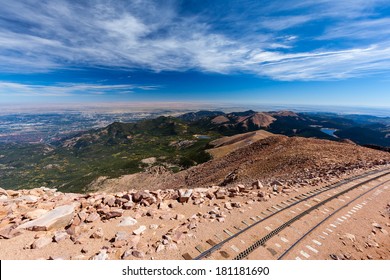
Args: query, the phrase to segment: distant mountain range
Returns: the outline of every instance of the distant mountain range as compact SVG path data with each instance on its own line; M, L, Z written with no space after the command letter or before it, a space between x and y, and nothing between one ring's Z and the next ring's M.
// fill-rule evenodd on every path
M149 170L155 166L174 173L208 161L215 155L225 155L234 149L240 148L245 143L251 143L274 134L331 140L338 142L347 142L387 151L390 146L390 118L382 118L360 115L340 115L328 113L297 113L289 111L257 112L251 111L225 113L220 111L201 111L184 114L178 117L160 117L142 120L132 123L115 122L103 128L80 132L49 143L24 144L6 143L0 144L0 178L1 186L7 188L33 188L43 186L60 188L64 191L85 192L92 181L100 177L115 178L120 176ZM213 141L222 137L257 131L261 129L268 132L232 138L223 141L234 145L220 145L220 149L215 151Z
M390 118L383 118L366 115L340 115L329 113L297 113L289 111L265 112L257 112L250 110L251 111L227 113L227 114L216 111L200 111L196 113L185 114L179 117L180 119L192 122L193 124L203 128L208 131L216 131L224 135L230 135L263 129L276 134L282 134L288 136L312 137L337 141L349 140L360 145L371 145L387 147L390 146ZM329 131L334 131L330 135Z

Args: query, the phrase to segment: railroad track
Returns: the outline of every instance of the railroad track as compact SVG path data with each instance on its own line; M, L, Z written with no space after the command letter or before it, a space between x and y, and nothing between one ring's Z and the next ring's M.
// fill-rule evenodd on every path
M226 239L220 239L220 242L208 242L212 247L206 250L197 250L202 253L193 259L198 260L208 258L219 257L218 251L222 257L227 258L231 256L226 252L226 248L231 248L238 254L232 259L237 260L244 259L255 250L261 246L264 246L266 242L300 219L330 202L333 201L346 194L361 187L380 179L390 174L390 171L384 170L375 170L347 179L342 180L336 183L316 189L289 199L268 209L269 215L261 211L262 215L250 218L255 222L251 224L245 223L246 227L233 234L228 230L223 231L229 235ZM256 229L271 219L276 219L278 222L280 214L284 214L283 221L279 226L272 230L270 227L265 227L269 232L258 238L260 230ZM244 250L240 251L233 243L241 237L245 236L251 241L251 245ZM287 211L293 207L299 209L305 207L306 209L297 214L293 210ZM313 201L318 202L314 205L307 203ZM306 235L300 232L302 240ZM287 217L293 213L293 217Z
M314 226L295 242L284 252L278 257L278 261L282 259L287 255L301 242L308 236L318 228L337 214L342 210L346 208L356 201L362 197L375 190L387 183L390 182L390 179L378 184L366 191L359 195L355 198L347 203L341 206L328 216L323 219L318 223Z

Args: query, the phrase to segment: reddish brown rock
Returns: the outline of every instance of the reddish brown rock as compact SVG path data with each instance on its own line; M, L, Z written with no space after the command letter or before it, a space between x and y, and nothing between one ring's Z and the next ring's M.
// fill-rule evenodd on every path
M220 190L216 192L215 195L217 199L225 199L226 197L226 192L224 190Z
M98 213L94 212L90 214L86 217L85 222L87 223L91 223L99 219L100 217L100 215Z
M104 237L104 233L102 228L98 228L91 234L90 238L95 239L102 239Z
M137 258L141 258L141 259L145 258L145 253L144 253L140 251L135 250L133 251L132 252L132 256L136 257Z

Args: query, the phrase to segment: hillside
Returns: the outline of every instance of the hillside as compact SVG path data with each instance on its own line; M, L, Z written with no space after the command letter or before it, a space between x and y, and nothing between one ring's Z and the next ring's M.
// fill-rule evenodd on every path
M228 136L220 138L210 142L209 145L213 147L205 151L211 154L214 159L219 158L226 155L231 152L238 149L251 144L261 139L264 139L270 136L272 136L275 134L262 130L257 130L259 131L249 132L232 136Z
M325 140L296 137L276 136L276 134L237 149L225 155L177 173L164 172L158 176L146 172L133 175L124 176L118 179L112 179L95 182L95 190L100 188L106 191L117 191L124 190L129 187L140 189L151 189L178 188L183 187L190 188L205 187L215 185L228 185L232 183L248 183L259 179L267 183L280 182L291 184L315 184L319 182L324 182L345 173L349 173L361 168L366 169L378 165L390 163L390 154L352 144Z
M19 145L9 144L3 144L0 161L0 177L2 187L11 189L44 187L58 188L64 191L79 192L86 192L89 183L100 176L105 176L113 178L128 174L132 174L143 171L155 165L163 166L169 170L176 172L189 167L206 161L210 159L210 155L204 151L210 141L220 136L212 132L207 138L200 138L195 136L204 131L179 119L171 117L160 117L155 119L148 119L133 123L123 123L115 122L103 128L87 131L61 140L51 144Z

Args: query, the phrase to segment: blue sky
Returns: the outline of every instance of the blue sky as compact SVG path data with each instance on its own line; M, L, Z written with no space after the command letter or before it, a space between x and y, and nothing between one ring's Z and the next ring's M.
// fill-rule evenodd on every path
M390 106L390 2L382 0L252 1L209 0L135 1L37 1L21 0L2 3L0 7L0 103L35 103L169 101L230 102L240 104L292 104L315 105Z

